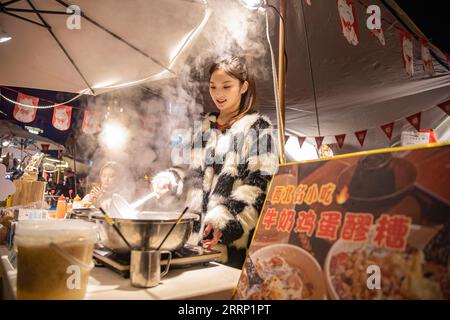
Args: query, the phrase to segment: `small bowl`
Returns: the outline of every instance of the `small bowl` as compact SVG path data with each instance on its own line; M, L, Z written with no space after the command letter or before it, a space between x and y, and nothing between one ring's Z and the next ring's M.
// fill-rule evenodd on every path
M289 244L274 244L257 250L250 256L255 263L259 259L269 259L274 256L278 255L282 257L290 266L295 267L301 270L303 274L307 281L312 283L314 287L314 294L308 299L315 300L323 300L327 298L327 292L321 267L315 258L309 253L303 249L297 246Z

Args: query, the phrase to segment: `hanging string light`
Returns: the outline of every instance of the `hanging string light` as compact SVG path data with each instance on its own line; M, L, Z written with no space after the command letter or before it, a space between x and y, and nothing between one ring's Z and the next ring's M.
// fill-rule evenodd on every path
M84 95L88 90L86 89L74 97L64 102L60 103L52 104L54 105L37 106L26 104L11 99L5 96L0 92L0 96L6 100L7 101L15 105L20 105L18 106L25 107L35 109L48 109L68 104L73 101Z

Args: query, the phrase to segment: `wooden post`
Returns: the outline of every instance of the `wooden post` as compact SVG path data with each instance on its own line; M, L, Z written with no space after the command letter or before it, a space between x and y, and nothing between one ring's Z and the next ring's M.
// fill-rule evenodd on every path
M77 176L76 159L76 141L74 137L73 142L73 158L74 182L74 191L73 196L75 197L77 194Z
M279 18L279 46L278 51L279 55L278 60L278 83L279 107L277 110L278 142L279 146L279 155L281 164L285 163L285 120L285 90L286 74L285 47L285 28L283 20L286 21L286 0L280 0L280 5L279 12L283 18Z

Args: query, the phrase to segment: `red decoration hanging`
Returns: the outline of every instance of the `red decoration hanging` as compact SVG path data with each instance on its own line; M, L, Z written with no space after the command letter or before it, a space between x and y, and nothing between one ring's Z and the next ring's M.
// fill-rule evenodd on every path
M303 144L306 139L306 137L298 136L300 137L297 137L300 149L301 147L302 149Z
M53 126L57 129L61 131L65 131L69 129L70 127L71 121L72 107L68 106L60 105L62 106L58 106L54 107L52 122Z
M393 132L393 130L395 122L392 122L381 126L382 131L383 131L389 140L391 140Z
M418 132L420 130L421 118L421 112L419 112L415 114L405 118Z
M340 149L341 147L342 149L345 140L346 134L339 134L341 135L336 135L335 138Z
M18 93L16 102L23 104L32 106L34 107L29 107L23 106L16 104L13 111L13 115L15 119L21 122L25 123L29 123L35 120L39 98L21 93Z
M382 28L378 29L372 29L370 34L378 39L381 44L381 45L385 46L385 44L386 44L384 35L383 30Z
M353 0L337 0L338 11L339 13L342 32L344 36L350 44L356 46L359 41L359 34L357 17Z
M87 134L93 134L97 133L100 129L100 126L98 114L92 111L86 111L88 110L84 111L84 115L82 125L82 131Z
M449 100L447 101L446 101L442 103L438 104L438 107L442 109L449 117L450 115L450 100Z
M355 135L361 146L362 148L366 137L366 135L368 130L366 129L367 130L363 130L361 131L355 132Z
M431 76L434 74L434 69L432 59L429 48L428 41L425 39L421 39L421 54L423 65L424 72Z
M406 72L410 77L412 77L414 73L413 47L412 36L411 34L407 32L402 30L400 33L402 52L402 57Z
M322 136L318 136L320 137L315 137L317 148L320 148L322 144L324 137Z
M41 149L44 154L48 154L50 144L41 144Z

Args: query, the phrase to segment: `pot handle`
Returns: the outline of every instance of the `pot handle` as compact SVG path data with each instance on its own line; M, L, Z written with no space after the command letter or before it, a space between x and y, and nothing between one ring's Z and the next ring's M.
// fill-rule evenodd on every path
M163 250L165 251L160 251L160 258L163 253L165 253L169 254L169 256L165 269L161 274L160 277L162 278L168 273L172 257L172 255L171 251L167 251Z

